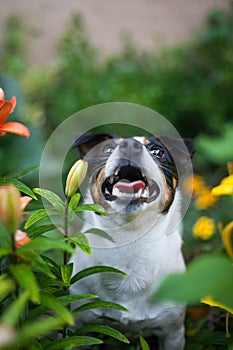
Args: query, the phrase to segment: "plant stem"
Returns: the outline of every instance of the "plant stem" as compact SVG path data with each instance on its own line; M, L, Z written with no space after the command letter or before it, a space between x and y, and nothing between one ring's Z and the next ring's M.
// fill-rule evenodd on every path
M231 313L227 312L226 317L226 337L230 337L229 326L229 320L230 314Z
M68 223L69 215L69 198L67 198L66 201L65 205L65 209L64 226L64 234L65 238L68 238L68 231L69 227ZM68 255L67 251L64 251L63 261L64 265L67 265L68 261Z
M68 238L69 224L69 199L68 197L66 198L65 207L64 225L64 237L67 238ZM67 251L64 251L63 254L63 264L66 266L68 263L68 255ZM67 327L68 326L64 325L62 335L63 338L66 338L67 334ZM64 286L63 289L65 295L67 295L68 291L68 290L67 286Z
M17 265L18 262L16 250L17 250L15 241L15 237L13 233L12 236L12 248L13 254L11 256L11 262L13 265ZM16 300L19 296L19 286L18 282L14 279L15 288L15 292Z

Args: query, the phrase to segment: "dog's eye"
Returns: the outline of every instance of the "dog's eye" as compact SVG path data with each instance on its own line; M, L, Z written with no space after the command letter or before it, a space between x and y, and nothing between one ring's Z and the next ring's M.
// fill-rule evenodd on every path
M152 149L149 151L152 156L155 156L159 158L162 158L164 154L163 150L159 148L154 148L156 149Z
M113 153L114 149L109 147L109 148L104 149L103 151L104 155L111 155Z

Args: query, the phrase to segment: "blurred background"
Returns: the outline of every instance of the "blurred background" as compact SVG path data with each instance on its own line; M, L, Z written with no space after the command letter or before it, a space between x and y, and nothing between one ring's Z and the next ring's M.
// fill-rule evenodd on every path
M78 0L65 2L60 0L43 0L31 1L1 0L0 21L0 84L5 90L7 99L16 94L17 100L17 107L9 120L19 120L29 126L31 133L30 139L25 140L17 136L7 135L0 139L0 176L15 170L39 164L43 147L50 134L63 120L79 110L92 105L112 101L132 102L152 108L167 118L175 127L182 136L195 138L196 146L196 169L215 181L214 175L221 165L233 158L233 127L232 123L233 107L233 6L230 0L198 0L192 2L185 0L127 0L123 1L111 0Z

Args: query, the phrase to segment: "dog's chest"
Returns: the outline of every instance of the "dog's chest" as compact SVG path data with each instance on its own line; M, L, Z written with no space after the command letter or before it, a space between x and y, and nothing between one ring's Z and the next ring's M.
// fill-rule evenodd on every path
M89 282L93 289L92 292L107 298L111 297L111 299L119 302L123 302L133 297L141 295L146 299L159 285L163 277L174 270L182 270L184 267L183 259L180 251L181 239L179 234L174 234L171 245L169 236L163 235L159 238L154 237L153 241L147 237L138 240L126 246L108 249L103 249L93 248L91 256L83 256L79 261L79 269L89 266L103 265L113 267L123 271L127 275L122 275L114 273L105 273L92 276ZM157 234L152 232L151 237Z
M101 289L105 291L107 295L112 294L114 298L123 300L124 299L137 294L149 292L149 287L153 285L157 270L156 264L151 260L148 253L140 251L137 247L128 247L128 249L124 248L119 248L111 251L104 251L100 262L105 263L109 266L117 267L120 270L127 274L126 276L110 273L112 274L106 274L101 276Z

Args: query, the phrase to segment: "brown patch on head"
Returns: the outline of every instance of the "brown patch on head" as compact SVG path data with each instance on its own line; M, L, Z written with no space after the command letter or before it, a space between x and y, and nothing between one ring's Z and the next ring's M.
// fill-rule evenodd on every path
M146 145L151 143L151 141L149 139L145 138L144 137L143 144Z
M110 208L105 199L102 193L101 189L103 182L105 178L105 167L103 167L98 174L97 178L95 179L94 180L92 176L90 179L90 188L92 197L95 204L99 204L100 205L106 210L107 210Z
M114 139L115 144L119 145L124 139L125 138L116 138L118 139Z
M165 193L164 200L162 204L162 213L167 213L169 209L172 204L174 199L175 193L178 183L177 179L174 176L172 179L172 186L169 186L169 185L166 180L165 176L163 176L163 178Z

